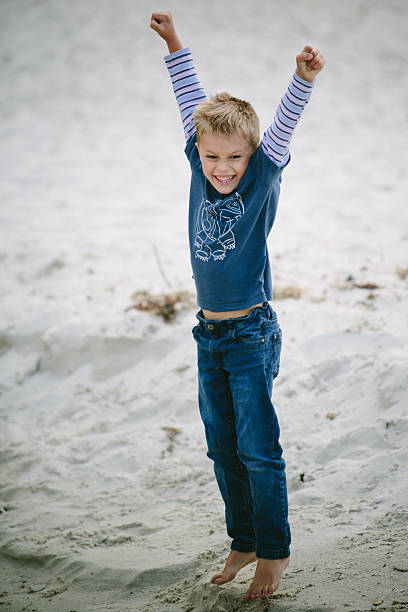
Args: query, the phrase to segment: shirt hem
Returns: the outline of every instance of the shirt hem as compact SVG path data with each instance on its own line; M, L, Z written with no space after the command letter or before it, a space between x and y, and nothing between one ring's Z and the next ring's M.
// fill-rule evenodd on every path
M272 296L268 297L264 292L263 294L253 298L238 302L234 303L227 304L215 304L200 302L197 301L199 307L203 309L212 311L213 312L223 312L235 310L240 310L250 308L256 304L262 302L271 300Z

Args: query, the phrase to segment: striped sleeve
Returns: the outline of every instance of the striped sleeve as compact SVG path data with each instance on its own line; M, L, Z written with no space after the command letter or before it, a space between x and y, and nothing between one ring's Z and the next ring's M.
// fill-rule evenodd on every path
M305 80L298 76L295 72L287 90L282 98L275 115L272 125L267 129L262 138L261 145L264 152L278 167L283 167L287 162L289 158L289 151L288 147L294 130L301 115L303 110L310 98L314 83Z
M195 128L192 115L197 105L206 99L206 95L199 81L195 68L191 52L189 48L183 48L165 57L164 59L171 78L173 88L181 115L186 142L187 142L195 132Z

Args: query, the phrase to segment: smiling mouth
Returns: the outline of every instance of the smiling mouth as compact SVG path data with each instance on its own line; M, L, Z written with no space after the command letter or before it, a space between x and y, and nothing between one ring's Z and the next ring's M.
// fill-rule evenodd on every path
M219 182L223 184L227 184L231 182L234 179L235 175L223 176L218 176L214 175L214 178Z

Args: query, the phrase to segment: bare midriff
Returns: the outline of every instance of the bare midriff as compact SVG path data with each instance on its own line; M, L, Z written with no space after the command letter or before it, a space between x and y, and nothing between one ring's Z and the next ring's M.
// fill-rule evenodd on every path
M222 320L228 318L240 317L248 315L250 311L254 308L258 306L262 306L264 303L258 303L246 309L229 311L217 312L202 309L205 319L211 319Z

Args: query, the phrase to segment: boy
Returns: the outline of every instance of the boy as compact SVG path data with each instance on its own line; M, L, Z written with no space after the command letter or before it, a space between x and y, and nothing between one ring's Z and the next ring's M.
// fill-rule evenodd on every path
M211 578L211 583L220 585L232 580L244 565L257 561L254 578L243 598L251 599L272 593L278 588L281 576L289 563L291 538L288 519L285 465L279 440L279 425L271 398L273 382L279 371L281 334L276 314L268 302L272 297L270 265L266 241L275 217L282 171L290 159L288 147L294 128L310 96L314 79L326 63L320 51L307 45L296 58L297 69L277 110L273 123L264 135L259 146L259 119L250 104L223 92L208 100L196 74L190 50L184 47L177 35L170 12L152 13L151 26L167 43L169 54L165 59L181 114L186 140L186 152L192 171L189 211L190 256L200 309L196 315L198 323L192 330L198 353L198 396L200 413L204 424L209 458L213 460L216 479L225 504L227 532L232 539L231 550L223 570Z

